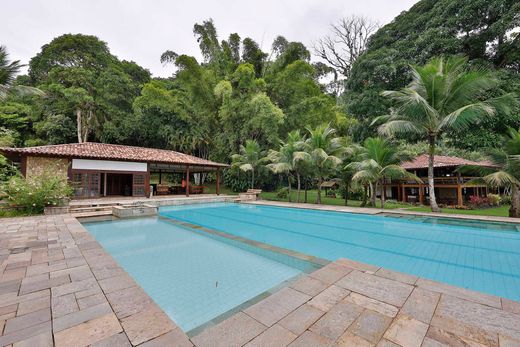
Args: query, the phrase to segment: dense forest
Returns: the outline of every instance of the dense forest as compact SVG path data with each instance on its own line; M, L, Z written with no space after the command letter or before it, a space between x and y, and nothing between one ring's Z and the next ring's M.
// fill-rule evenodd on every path
M256 140L262 149L274 148L292 131L306 132L322 124L328 124L341 136L360 142L378 132L372 120L388 113L393 101L380 95L383 90L398 90L411 80L411 65L423 64L435 56L465 55L472 66L490 69L500 78L499 86L481 97L510 92L520 93L520 2L513 0L422 0L388 24L379 28L370 19L358 17L345 18L332 26L330 35L317 41L312 48L278 35L269 51L263 51L254 39L234 33L223 39L218 35L217 24L210 20L193 25L194 38L199 44L202 61L181 52L166 51L159 59L165 64L173 64L177 71L169 78L152 78L148 70L133 62L118 59L101 38L79 34L67 34L57 37L42 47L40 52L30 60L28 74L0 81L6 91L0 100L0 145L5 146L26 146L72 142L95 141L172 149L219 161L230 162L230 154L237 153L246 140ZM508 127L520 127L520 108L514 103L513 109L482 120L469 131L454 132L438 139L440 150L450 154L473 151L500 145L502 135ZM3 47L0 62L14 72L20 69L20 62L9 60L8 47ZM410 135L411 151L419 154L425 146ZM342 47L354 35L355 44ZM37 87L38 93L23 92Z

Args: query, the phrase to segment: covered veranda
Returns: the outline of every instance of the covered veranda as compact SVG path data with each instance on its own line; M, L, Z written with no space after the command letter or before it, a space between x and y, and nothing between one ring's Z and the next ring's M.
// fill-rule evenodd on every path
M221 166L197 165L165 164L166 163L149 163L150 183L153 188L153 195L184 195L188 197L192 194L206 194L206 187L204 184L207 180L209 174L214 174L215 180L215 191L216 195L220 195L221 172Z

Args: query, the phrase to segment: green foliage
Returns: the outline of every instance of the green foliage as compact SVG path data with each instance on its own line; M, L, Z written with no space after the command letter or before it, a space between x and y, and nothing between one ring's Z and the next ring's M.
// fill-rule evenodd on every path
M501 196L498 194L488 194L487 197L488 201L491 206L499 206L501 202Z
M52 172L48 171L36 176L27 179L20 176L15 176L10 179L4 184L3 191L7 196L7 200L11 206L21 210L29 214L35 214L42 213L45 206L60 206L64 203L66 199L72 195L72 189L68 184L66 179L58 177Z
M287 199L289 195L289 189L287 187L283 187L279 189L276 194L276 197L282 199Z
M370 39L368 50L355 63L345 92L342 98L349 112L360 121L354 132L355 139L362 139L375 133L376 129L369 126L374 117L385 114L391 103L379 95L382 90L396 90L405 86L412 78L410 64L422 65L435 56L461 54L468 57L471 65L481 67L493 67L500 78L498 86L480 97L484 99L495 96L496 91L514 92L520 95L520 79L518 74L520 67L520 42L515 32L519 25L520 2L513 0L483 0L469 1L447 0L422 0L398 16L390 23L379 29ZM520 109L516 106L510 116L499 111L495 119L485 119L472 126L471 132L457 130L453 132L453 145L474 150L483 147L481 145L500 146L500 135L508 126L515 127L520 126Z

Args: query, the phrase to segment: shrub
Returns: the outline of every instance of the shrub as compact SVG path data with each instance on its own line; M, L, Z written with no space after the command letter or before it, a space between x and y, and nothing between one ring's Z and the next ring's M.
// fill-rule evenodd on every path
M284 199L286 199L288 196L288 188L286 187L282 187L284 188L279 189L276 194L277 198Z
M510 205L511 203L511 196L509 195L503 195L501 198L501 204L504 205Z
M501 201L501 199L500 195L496 194L488 194L487 197L490 205L493 206L499 206Z
M4 186L4 190L10 205L30 214L42 213L46 206L59 206L64 204L67 198L72 195L72 189L68 184L66 179L57 176L49 172L45 172L39 175L27 179L20 176L15 176L8 180Z

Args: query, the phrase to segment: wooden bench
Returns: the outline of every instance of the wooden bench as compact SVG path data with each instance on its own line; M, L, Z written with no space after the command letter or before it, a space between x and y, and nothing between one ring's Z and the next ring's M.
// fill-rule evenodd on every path
M157 184L156 189L156 195L168 195L169 193L169 185Z

